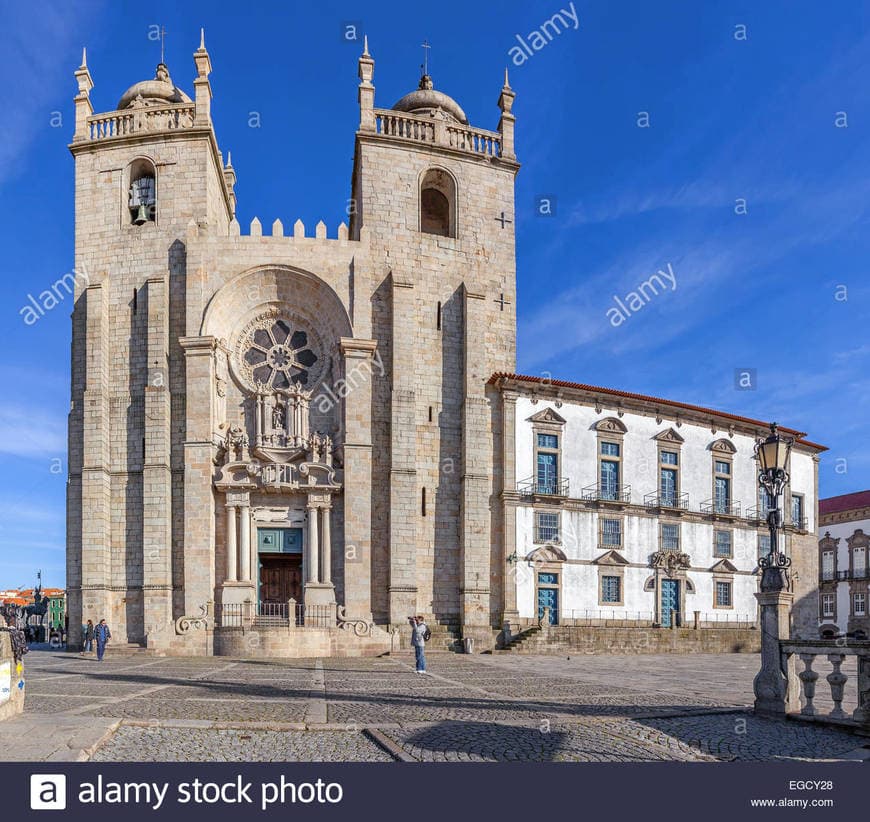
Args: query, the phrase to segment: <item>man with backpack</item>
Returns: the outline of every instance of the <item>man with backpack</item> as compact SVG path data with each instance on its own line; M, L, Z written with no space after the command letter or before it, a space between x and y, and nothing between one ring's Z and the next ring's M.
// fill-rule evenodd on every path
M415 651L416 673L421 674L427 674L425 657L424 652L425 643L431 639L431 632L424 620L423 616L408 617L411 628L411 644Z

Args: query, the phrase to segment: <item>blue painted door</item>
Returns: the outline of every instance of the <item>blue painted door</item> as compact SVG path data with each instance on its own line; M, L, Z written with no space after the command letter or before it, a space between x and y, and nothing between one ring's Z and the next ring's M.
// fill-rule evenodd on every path
M541 619L544 615L544 609L549 606L549 623L553 625L558 624L558 588L554 587L543 587L546 585L557 585L558 581L557 574L549 573L539 573L538 602L538 618Z
M666 627L671 627L672 617L675 621L675 626L680 624L679 616L680 600L680 584L678 580L662 579L661 596L661 624Z

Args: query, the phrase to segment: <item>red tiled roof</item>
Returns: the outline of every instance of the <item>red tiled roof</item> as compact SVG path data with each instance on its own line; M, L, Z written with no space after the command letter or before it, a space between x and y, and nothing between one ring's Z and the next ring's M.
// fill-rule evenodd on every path
M831 514L851 510L870 507L870 490L865 490L818 500L819 502L819 511L820 515Z
M503 379L585 391L655 403L720 417L756 427L769 428L769 422L762 421L717 410L666 399L614 389L547 378L501 372L496 372L489 379L489 384L494 384ZM804 439L805 433L779 425L779 430L796 438L798 443L820 451L828 450L827 447Z

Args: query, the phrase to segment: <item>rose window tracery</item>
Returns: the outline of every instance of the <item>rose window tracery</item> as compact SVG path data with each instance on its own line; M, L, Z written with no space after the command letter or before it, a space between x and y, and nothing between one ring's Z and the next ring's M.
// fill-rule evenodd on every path
M322 369L319 340L287 316L278 316L271 313L254 321L241 336L238 352L242 375L247 383L253 388L288 389L294 384L309 387L316 383Z

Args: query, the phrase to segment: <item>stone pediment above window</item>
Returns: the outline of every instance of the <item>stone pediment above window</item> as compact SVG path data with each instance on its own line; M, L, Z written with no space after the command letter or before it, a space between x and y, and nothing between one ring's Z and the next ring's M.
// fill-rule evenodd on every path
M564 425L567 421L549 406L531 416L527 421L534 423L544 423L558 425Z
M628 560L623 557L620 553L614 550L610 550L601 556L593 560L593 564L599 565L624 566L629 564Z
M711 567L711 572L716 573L725 573L730 574L737 573L738 569L728 559L722 559Z
M710 449L715 453L726 454L731 455L735 454L737 450L733 443L726 439L722 438L717 440L711 444Z
M822 550L832 550L836 549L840 542L840 538L832 538L828 530L823 538L819 540L819 548Z
M564 562L567 558L563 551L559 547L552 545L548 545L537 548L525 557L526 561L537 563L547 563Z
M684 439L672 428L669 428L655 435L654 439L660 442L675 444L680 444L684 443Z
M594 425L594 429L601 433L610 434L623 434L627 433L627 427L618 419L613 417L609 417L598 421Z
M846 538L846 541L850 548L865 547L870 547L870 537L864 533L862 529L856 529L852 536Z

